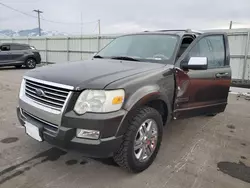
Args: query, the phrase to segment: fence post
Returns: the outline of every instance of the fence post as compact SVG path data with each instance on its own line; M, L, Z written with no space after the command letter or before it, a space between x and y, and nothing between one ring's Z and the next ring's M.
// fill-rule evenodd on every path
M45 38L45 60L48 65L48 56L47 51L48 49L47 38Z
M81 61L82 59L82 34L80 37L80 49Z
M98 50L96 51L100 51L100 46L101 42L100 44L101 40L101 36L99 34L98 36Z
M67 61L69 61L69 56L70 58L69 53L69 39L71 38L67 37Z
M249 50L250 36L250 31L248 31L247 36L246 44L245 49L245 54L243 68L242 81L243 83L245 79L246 65L247 67L248 54Z

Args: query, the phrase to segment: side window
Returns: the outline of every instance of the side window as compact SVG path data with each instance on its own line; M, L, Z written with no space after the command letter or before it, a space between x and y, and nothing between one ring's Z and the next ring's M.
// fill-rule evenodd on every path
M225 64L225 47L224 42L223 35L215 35L213 36L208 36L203 38L193 47L189 53L189 57L207 57L208 59L208 68L219 68L224 66Z
M193 42L194 39L192 37L188 36L189 37L184 37L181 44L179 51L177 55L177 58L180 58L181 56L192 42Z
M13 44L12 46L11 44L11 50L25 50L25 46Z
M1 47L1 51L10 51L10 45L2 45Z
M225 64L225 50L224 39L222 35L218 35L216 36L210 36L209 38L209 42L211 49L212 50L214 59L213 60L213 64L208 65L209 68L214 68L223 67Z

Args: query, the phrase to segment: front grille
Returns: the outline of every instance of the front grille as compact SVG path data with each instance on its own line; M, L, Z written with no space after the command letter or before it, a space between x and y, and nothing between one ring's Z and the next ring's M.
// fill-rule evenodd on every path
M43 128L43 133L46 134L47 134L54 137L57 134L58 130L59 127L57 125L50 123L35 116L27 112L22 109L22 114L23 114L25 118L32 119L30 120L36 121L41 124L42 124Z
M63 107L67 97L69 94L69 90L66 89L53 86L37 82L26 79L25 84L25 95L35 101L47 107L57 110L61 111L61 110Z

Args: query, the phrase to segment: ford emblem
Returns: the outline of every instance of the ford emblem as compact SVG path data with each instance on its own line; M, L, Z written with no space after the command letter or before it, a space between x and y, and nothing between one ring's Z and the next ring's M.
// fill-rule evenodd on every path
M44 91L41 89L36 89L35 91L37 96L42 97L46 96L45 95Z

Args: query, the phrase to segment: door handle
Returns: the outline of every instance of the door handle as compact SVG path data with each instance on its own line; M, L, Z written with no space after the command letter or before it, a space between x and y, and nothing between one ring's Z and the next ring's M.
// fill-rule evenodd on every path
M216 76L216 78L220 78L225 77L229 75L229 73L225 72L227 73L218 73L214 76Z

